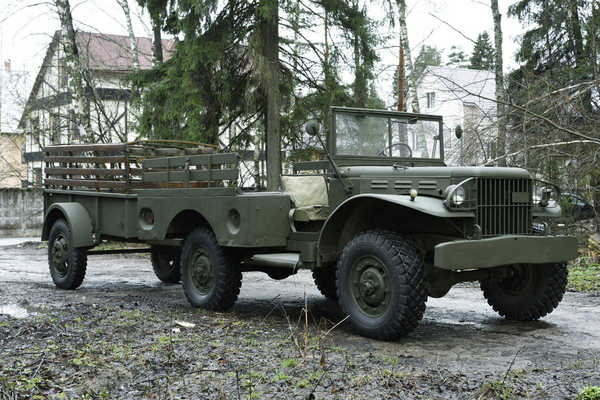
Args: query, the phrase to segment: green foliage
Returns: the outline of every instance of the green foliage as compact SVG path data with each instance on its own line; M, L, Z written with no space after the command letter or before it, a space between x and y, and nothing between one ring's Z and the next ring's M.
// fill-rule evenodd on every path
M207 19L206 10L211 8L212 1L186 0L178 3L179 8L170 14L168 28L171 34L184 34L185 40L177 41L175 51L171 58L150 71L141 71L132 76L138 106L142 111L139 121L139 129L145 136L153 138L182 139L213 143L217 143L220 127L235 117L255 113L259 107L250 108L245 100L246 90L252 79L248 66L253 64L248 51L242 44L251 28L249 23L256 10L242 2L231 2L230 7L224 8L208 26L206 30L199 29Z
M493 45L491 43L490 38L488 32L484 31L485 32L479 34L474 47L473 53L470 60L470 69L487 70L493 70L495 63L495 53Z
M420 50L414 62L414 68L413 72L415 75L415 80L419 78L427 66L440 66L441 64L442 55L439 49L434 46L423 45Z
M245 148L265 131L262 123L265 112L265 95L261 78L261 52L255 39L260 21L273 14L272 7L279 7L279 23L284 20L287 28L291 28L293 37L286 37L280 28L280 90L282 97L281 127L282 145L296 150L305 147L301 126L310 118L318 118L327 129L327 116L330 105L364 106L368 104L383 105L370 83L373 78L372 70L377 59L375 50L378 40L374 22L367 18L365 9L360 7L358 1L320 0L311 6L292 0L281 1L271 0L252 1L230 0L224 3L212 0L138 0L164 30L177 38L174 51L169 59L150 70L137 72L129 77L133 85L134 105L139 109L138 128L144 137L190 140L217 144L224 132L236 122L236 135L230 139L231 148ZM327 15L329 27L342 35L329 34L330 40L327 51L305 37L317 27L321 28L324 21L314 17L321 12ZM354 54L355 78L351 88L343 84L337 66L344 65L348 49Z
M569 268L568 289L581 292L600 293L600 265L593 260L587 257L582 257L574 264Z
M513 387L507 383L499 381L492 381L494 382L485 383L482 388L482 395L478 398L493 399L508 400L516 398Z
M600 387L596 386L589 386L585 388L577 395L576 400L600 400Z
M452 46L448 55L448 60L445 65L457 68L464 68L468 67L468 58L464 51L456 46Z
M283 368L293 368L297 366L298 365L298 361L296 359L292 358L293 359L287 359L283 360L282 365Z

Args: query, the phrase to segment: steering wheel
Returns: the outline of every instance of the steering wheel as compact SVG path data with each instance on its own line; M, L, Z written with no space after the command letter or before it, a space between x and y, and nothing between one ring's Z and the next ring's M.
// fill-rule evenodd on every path
M395 147L400 146L404 146L409 152L409 158L412 158L412 150L410 146L405 143L397 142L398 143L393 143L389 148L385 148L378 152L377 155L378 156L386 155L386 150L390 150L390 156L391 154L391 150Z

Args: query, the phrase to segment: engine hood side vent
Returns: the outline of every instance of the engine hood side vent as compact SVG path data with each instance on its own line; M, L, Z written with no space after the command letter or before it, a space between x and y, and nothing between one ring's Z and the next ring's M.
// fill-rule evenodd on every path
M434 181L428 180L422 180L418 182L418 188L421 190L437 190L438 186L438 182L433 180Z
M387 190L389 186L389 181L387 180L377 180L373 179L375 180L371 180L371 183L370 188L374 190Z
M412 181L408 180L398 180L394 182L394 189L397 190L408 190L412 189L412 185L413 185Z

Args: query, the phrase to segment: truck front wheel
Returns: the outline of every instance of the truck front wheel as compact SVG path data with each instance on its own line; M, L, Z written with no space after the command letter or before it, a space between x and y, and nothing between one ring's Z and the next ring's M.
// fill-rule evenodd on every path
M382 340L391 340L407 334L414 330L423 316L427 297L424 284L424 263L422 257L415 244L409 239L398 234L385 231L368 231L359 234L345 246L337 268L337 292L341 306L346 314L350 315L350 321L355 330L364 336Z
M151 251L151 260L154 272L158 279L166 283L176 283L180 281L181 277L180 254L180 247L152 246Z
M510 320L525 321L537 320L553 311L561 301L566 290L568 271L565 263L539 265L522 264L511 266L503 278L482 280L480 283L482 291L490 306L499 314Z
M84 248L74 248L72 244L72 234L67 222L63 219L58 219L52 226L49 236L48 245L48 260L50 273L53 281L57 287L64 289L75 289L81 285L85 277L87 262L87 250Z
M182 277L184 293L192 306L219 311L226 310L232 307L239 294L242 277L238 263L218 244L212 231L206 228L198 228L189 235L185 242L182 253Z

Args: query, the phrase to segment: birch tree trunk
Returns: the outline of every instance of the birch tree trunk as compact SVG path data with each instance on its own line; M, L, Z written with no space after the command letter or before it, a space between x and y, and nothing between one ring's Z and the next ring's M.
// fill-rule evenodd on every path
M69 0L55 0L55 4L61 24L61 39L65 55L65 61L68 74L71 78L69 86L72 90L75 103L74 111L80 126L82 126L86 134L87 140L93 140L93 132L91 128L90 117L90 106L85 91L85 86L84 71L79 54L73 23Z
M402 50L399 56L404 56L404 60L399 60L399 67L402 62L405 66L406 71L404 76L408 76L408 93L411 103L412 113L420 113L417 84L418 77L415 76L414 67L412 60L408 35L406 20L406 5L405 0L397 0L399 15L400 39ZM415 151L416 149L415 156L418 157L428 158L427 144L423 135L417 135L417 143L413 144ZM404 134L401 132L401 140L404 140ZM399 77L403 75L399 70ZM399 92L399 99L401 95Z
M116 0L121 7L124 13L126 21L126 25L130 41L130 47L133 57L135 69L138 70L140 69L139 56L139 51L136 38L133 30L130 10L128 0Z
M503 42L501 24L501 15L498 6L498 0L491 0L491 7L493 15L494 25L495 47L495 69L497 116L498 129L497 146L497 156L503 156L506 152L506 130L505 107L505 98L503 70L503 55L502 46ZM506 158L502 158L499 162L499 166L506 166Z
M266 133L266 154L267 190L274 191L279 190L279 185L281 170L280 101L279 78L279 33L278 29L279 7L279 0L262 0L257 15L257 37L259 68L263 90L266 96L266 113L265 117Z

